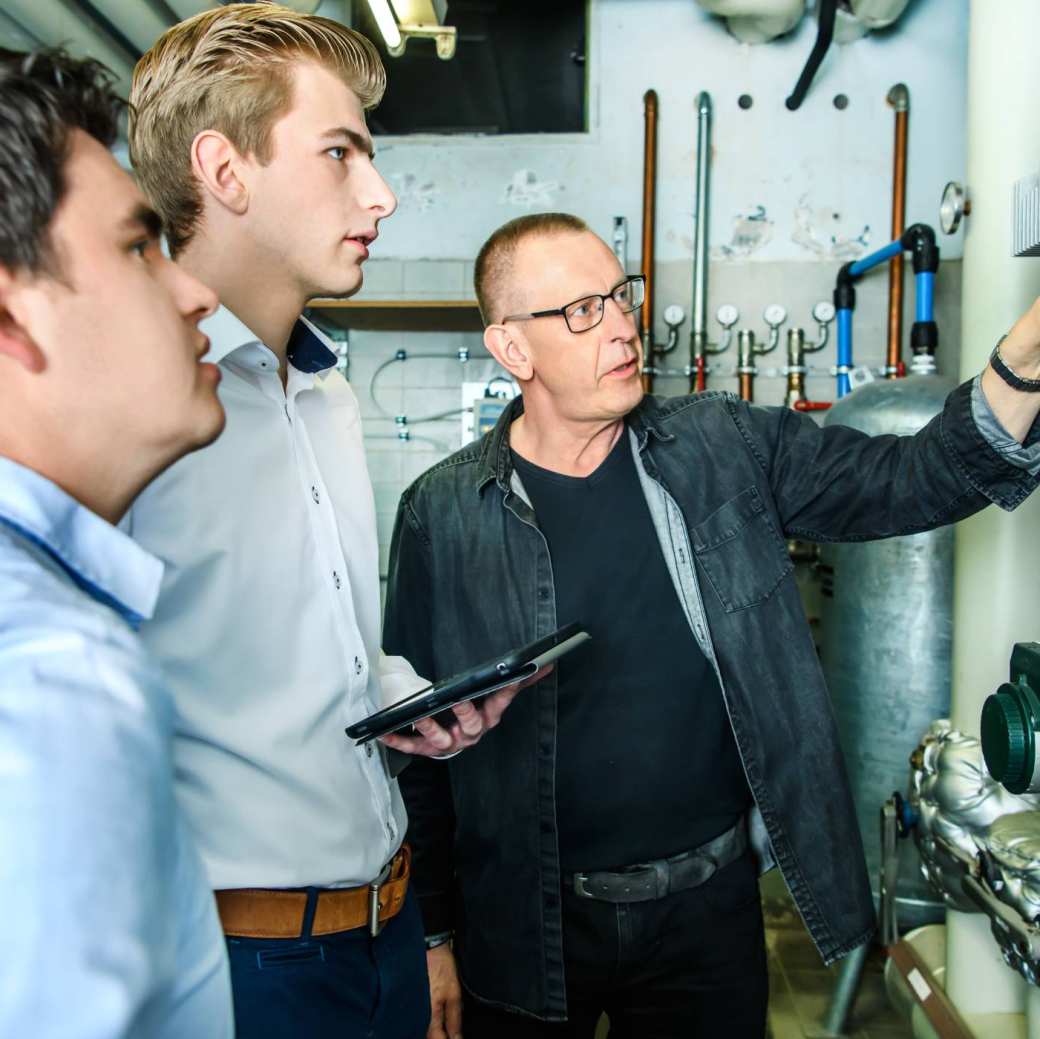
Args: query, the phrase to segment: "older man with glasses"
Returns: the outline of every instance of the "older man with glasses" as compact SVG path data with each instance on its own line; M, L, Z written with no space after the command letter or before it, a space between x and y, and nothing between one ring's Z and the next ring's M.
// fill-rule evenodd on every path
M420 477L402 497L392 548L383 646L433 679L577 620L593 638L515 702L499 728L466 754L447 762L416 761L402 777L427 940L433 1016L429 1038L466 1037L591 1036L604 1010L614 1037L763 1037L768 983L757 874L778 864L822 956L831 962L871 937L874 914L855 817L828 701L784 539L861 540L929 529L970 515L991 501L1013 509L1038 483L1040 385L1040 304L1019 321L998 347L1015 383L993 367L951 394L943 414L915 437L870 437L780 408L757 408L720 392L664 400L643 396L635 312L643 300L643 278L625 276L608 246L572 215L540 214L514 220L494 233L478 255L474 274L488 349L523 389L492 432Z

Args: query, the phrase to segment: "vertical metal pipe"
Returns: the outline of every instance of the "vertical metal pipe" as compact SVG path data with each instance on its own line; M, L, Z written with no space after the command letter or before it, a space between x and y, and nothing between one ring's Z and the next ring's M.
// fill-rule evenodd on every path
M792 328L787 331L787 387L784 400L785 407L795 407L796 402L805 401L806 397L804 390L805 372L805 361L804 350L805 340L804 331L800 328Z
M739 395L741 399L749 402L753 401L753 381L755 372L754 357L754 348L755 340L754 333L749 330L743 330L738 333L738 363L737 368L739 387Z
M645 392L651 392L653 387L653 312L655 278L654 263L656 199L656 166L658 101L656 92L652 88L643 95L645 119L641 271L645 278L645 296L640 315L643 356L643 387Z
M690 345L691 391L704 390L704 357L707 341L707 319L709 207L709 175L711 159L711 135L712 103L709 93L702 91L697 98L698 122L696 164L696 205L694 247L692 319Z
M891 237L895 241L901 237L905 229L905 211L908 135L908 123L910 102L908 89L905 84L899 83L890 88L886 101L895 108L895 135L894 152ZM903 374L902 353L903 257L901 253L892 260L889 272L888 346L886 364L886 378L895 378Z

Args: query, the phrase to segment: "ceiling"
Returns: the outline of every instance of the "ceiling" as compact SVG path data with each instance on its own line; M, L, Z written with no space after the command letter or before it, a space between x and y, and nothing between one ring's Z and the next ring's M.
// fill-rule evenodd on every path
M511 133L582 131L585 127L585 94L586 0L449 0L445 22L458 28L456 55L450 62L437 59L433 40L411 39L402 57L389 57L365 0L281 0L296 9L353 24L377 43L387 66L389 85L385 100L369 119L375 133L454 132ZM127 97L134 64L165 30L180 20L219 5L215 0L4 0L0 12L0 46L16 50L62 44L77 57L91 56L107 65L116 76L118 89Z

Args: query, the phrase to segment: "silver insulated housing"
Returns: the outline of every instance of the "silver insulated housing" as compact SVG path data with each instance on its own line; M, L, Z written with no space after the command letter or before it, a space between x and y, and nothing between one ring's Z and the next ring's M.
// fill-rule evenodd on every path
M821 546L820 565L822 579L821 660L837 718L874 895L878 900L881 851L879 825L881 804L906 783L910 755L933 720L949 714L952 635L953 532L950 528L886 540ZM912 435L939 413L955 383L934 373L934 360L925 354L914 359L915 374L902 379L872 381L836 403L827 414L824 425L842 424L870 434ZM911 842L901 842L897 899L900 927L912 927L942 919L942 908L924 878Z

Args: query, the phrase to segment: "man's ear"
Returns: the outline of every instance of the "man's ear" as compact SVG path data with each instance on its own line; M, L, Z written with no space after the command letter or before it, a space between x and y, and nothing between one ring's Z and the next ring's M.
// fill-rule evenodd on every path
M6 267L0 266L0 357L9 358L31 373L42 372L46 366L44 354L20 321L18 315L21 310L16 304L17 280Z
M193 172L207 193L221 205L236 214L243 214L248 209L248 190L241 176L243 159L237 150L224 134L214 130L205 130L197 134L191 145L191 163Z
M498 363L502 367L520 382L527 382L533 377L534 371L528 346L523 337L502 323L486 326L484 333L484 344Z

